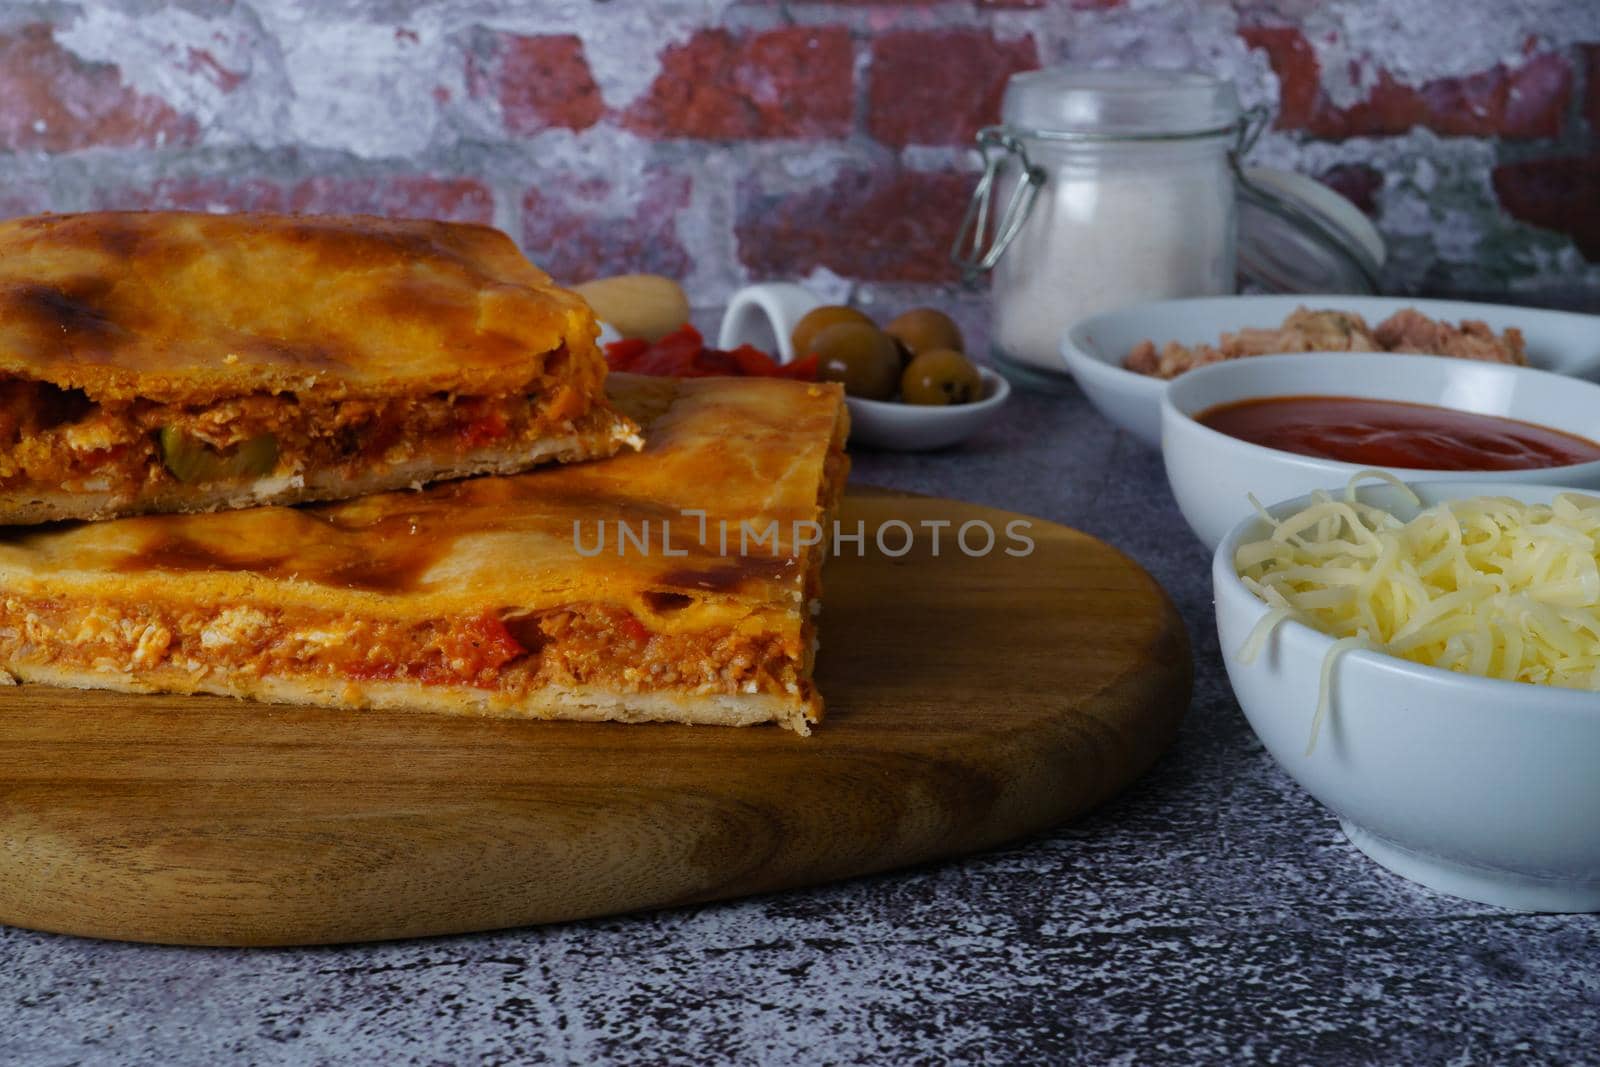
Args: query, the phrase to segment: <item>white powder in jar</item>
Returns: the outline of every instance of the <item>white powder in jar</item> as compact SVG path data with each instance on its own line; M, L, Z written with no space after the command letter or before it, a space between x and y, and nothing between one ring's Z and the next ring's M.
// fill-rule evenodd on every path
M1148 300L1234 292L1235 207L1232 177L1221 150L1198 152L1125 147L1113 165L1102 155L1091 166L1034 155L1049 173L1024 224L995 267L991 296L994 337L1004 356L1057 374L1065 372L1059 350L1065 332L1081 318ZM996 205L1006 204L1010 187L996 189Z

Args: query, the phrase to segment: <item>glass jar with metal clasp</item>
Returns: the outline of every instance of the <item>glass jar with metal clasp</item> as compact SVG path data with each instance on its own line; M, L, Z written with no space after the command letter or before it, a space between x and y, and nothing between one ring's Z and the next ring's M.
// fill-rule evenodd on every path
M1266 122L1264 109L1242 110L1232 83L1209 75L1179 71L1054 68L1012 76L1004 94L1001 124L981 130L976 141L985 165L951 254L970 283L989 270L992 350L998 365L1021 383L1046 386L1066 380L1059 349L1064 333L1081 318L1146 300L1234 293L1241 279L1254 288L1280 292L1374 292L1384 252L1376 230L1351 204L1311 179L1286 172L1247 170L1240 164Z

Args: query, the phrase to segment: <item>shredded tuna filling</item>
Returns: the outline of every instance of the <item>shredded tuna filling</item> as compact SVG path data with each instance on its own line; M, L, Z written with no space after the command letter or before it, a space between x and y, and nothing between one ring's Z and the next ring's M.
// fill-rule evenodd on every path
M285 476L313 470L341 469L351 474L370 471L374 465L403 463L416 455L467 454L488 448L513 448L574 430L574 423L592 408L587 396L569 385L556 385L546 394L484 397L440 393L419 397L334 399L281 393L259 393L225 399L208 405L168 405L140 399L117 405L95 403L79 390L64 390L46 382L0 378L0 489L24 486L124 494L177 481L164 464L157 437L169 425L221 452L267 433L277 442L277 464L271 475Z
M803 652L776 635L747 635L724 631L671 634L653 632L628 611L592 605L502 619L498 612L409 623L247 607L172 609L143 604L78 604L55 600L6 597L0 617L0 658L9 663L140 674L156 671L188 672L196 682L210 674L396 681L473 687L517 695L549 686L598 684L628 692L672 690L699 694L772 693L808 698L811 684L800 676Z
M1481 320L1464 320L1457 326L1431 319L1412 308L1403 308L1373 328L1357 313L1332 310L1312 310L1301 306L1277 328L1247 328L1223 335L1218 345L1200 344L1189 346L1170 340L1158 348L1153 340L1140 341L1123 360L1127 370L1168 380L1199 366L1256 355L1309 352L1391 352L1438 355L1488 362L1525 365L1527 361L1523 334L1511 327L1498 336Z

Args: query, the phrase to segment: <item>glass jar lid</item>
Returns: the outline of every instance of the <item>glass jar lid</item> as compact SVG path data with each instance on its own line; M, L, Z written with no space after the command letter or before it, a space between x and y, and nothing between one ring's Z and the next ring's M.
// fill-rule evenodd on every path
M1375 226L1349 201L1312 178L1292 172L1261 168L1241 168L1238 174L1238 225L1237 270L1242 283L1269 293L1342 293L1365 294L1380 292L1380 273L1386 257L1386 247Z
M1003 124L1016 130L1113 138L1182 137L1233 134L1241 117L1238 96L1232 82L1199 72L1147 69L1092 69L1073 67L1055 67L1013 75L1007 82L1000 111Z

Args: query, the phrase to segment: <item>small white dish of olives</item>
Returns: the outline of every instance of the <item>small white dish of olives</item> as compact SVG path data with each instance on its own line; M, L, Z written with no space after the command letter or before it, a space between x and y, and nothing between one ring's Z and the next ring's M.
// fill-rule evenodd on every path
M818 379L842 382L851 416L850 442L891 450L920 451L945 448L963 441L991 422L1009 396L1010 386L1001 375L968 359L958 326L945 314L930 308L917 308L899 316L881 328L862 311L841 305L828 305L804 288L789 282L748 285L734 294L724 315L718 345L725 350L746 343L771 352L782 363L816 359Z
M989 424L1009 396L1010 386L1006 379L986 366L977 366L982 391L979 399L964 404L943 406L923 406L891 401L878 401L846 396L851 416L850 442L899 451L925 451L945 448L963 441Z

